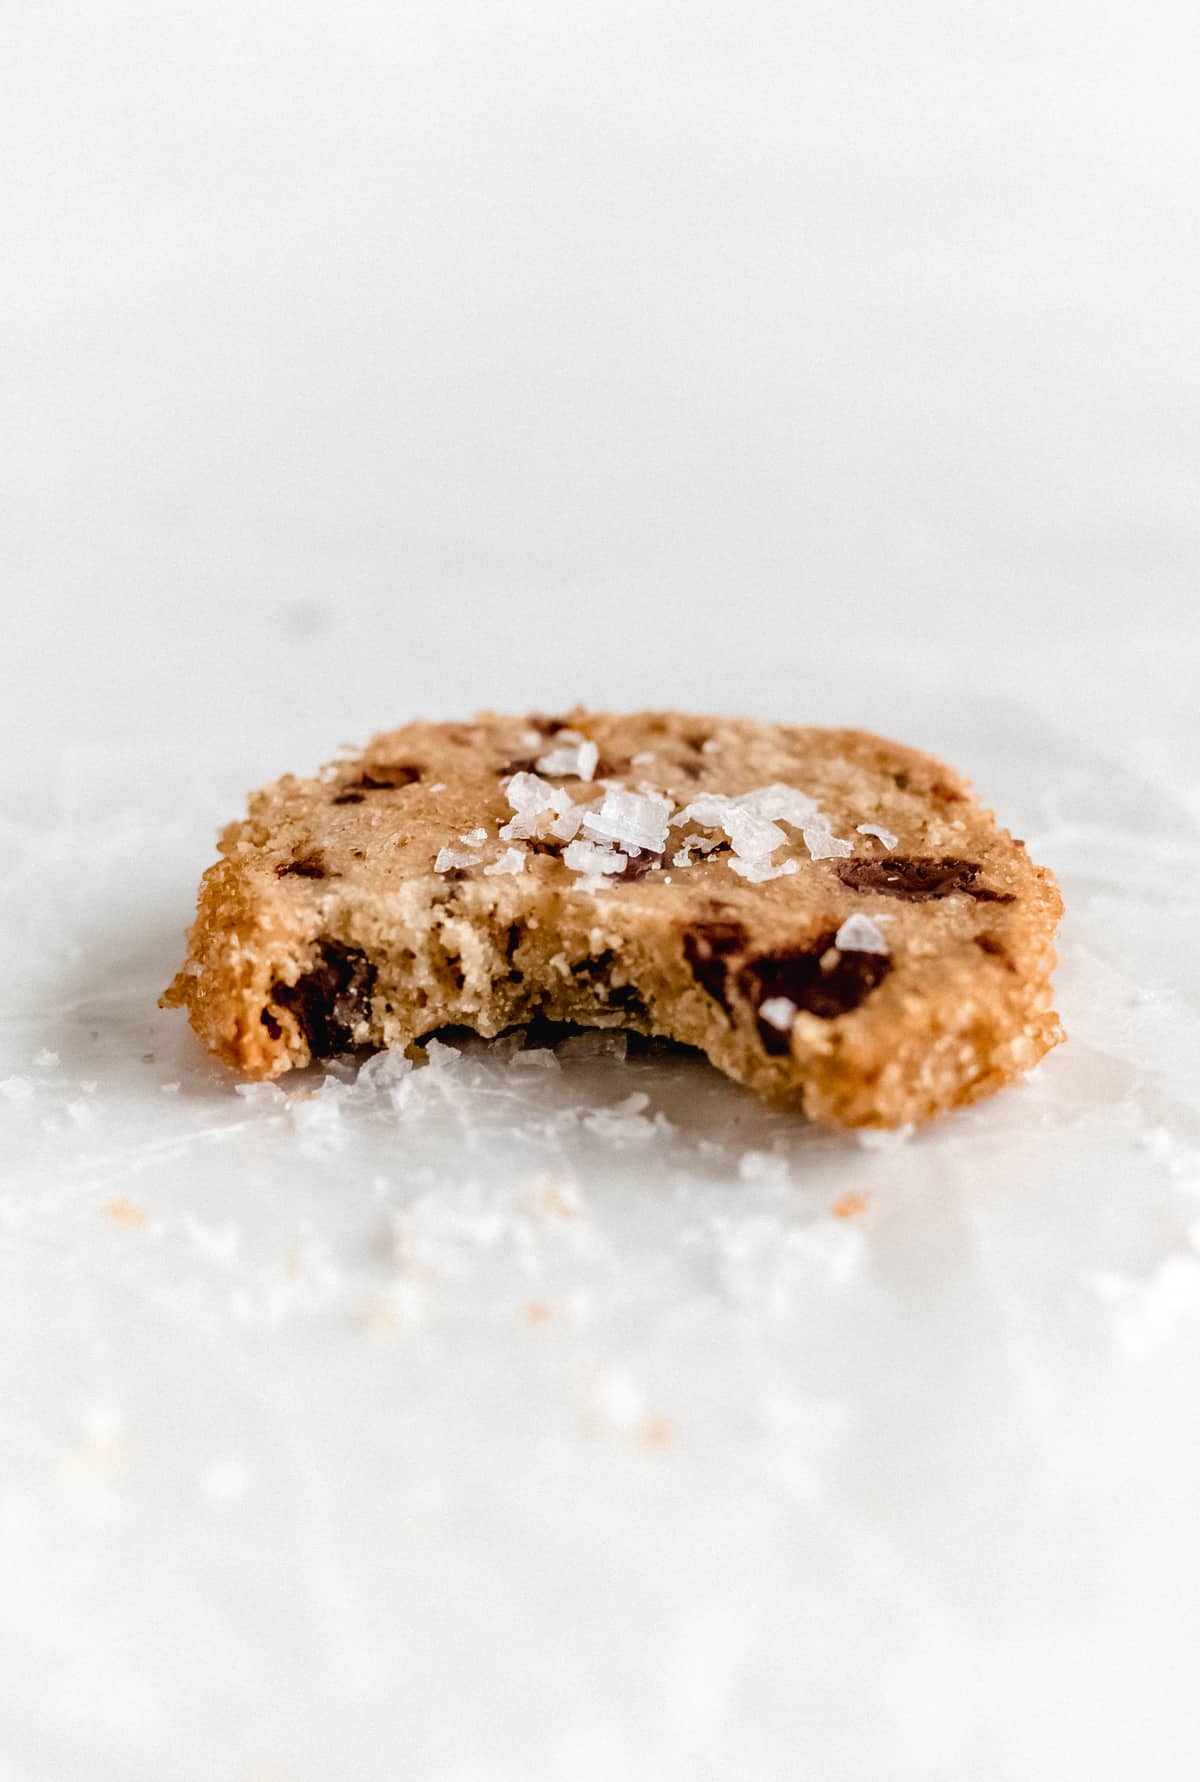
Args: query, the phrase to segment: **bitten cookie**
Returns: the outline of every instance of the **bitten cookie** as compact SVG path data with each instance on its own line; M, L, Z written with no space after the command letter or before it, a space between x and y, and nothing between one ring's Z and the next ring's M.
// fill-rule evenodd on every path
M1052 876L995 822L959 775L930 757L866 733L651 712L617 716L578 710L560 718L481 715L472 723L410 723L306 780L287 776L250 798L248 817L223 832L219 861L204 875L188 959L163 1001L184 1008L203 1043L245 1076L264 1078L353 1047L405 1047L443 1025L465 1025L488 1037L537 1017L595 1027L624 1027L694 1045L729 1076L826 1124L886 1127L925 1119L994 1091L1031 1066L1064 1037L1052 1006L1053 933L1063 906Z

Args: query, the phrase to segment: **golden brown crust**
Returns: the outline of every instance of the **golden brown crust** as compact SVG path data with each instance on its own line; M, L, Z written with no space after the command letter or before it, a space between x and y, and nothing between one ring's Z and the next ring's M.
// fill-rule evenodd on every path
M541 1014L554 1020L633 1028L695 1045L732 1077L832 1125L893 1126L927 1119L1008 1083L1063 1038L1052 1004L1053 937L1062 904L1053 879L982 807L964 778L932 757L862 731L817 729L655 711L624 716L576 710L558 719L481 715L471 724L415 723L383 735L308 781L288 776L250 797L248 818L223 832L220 861L204 875L188 961L163 1000L185 1008L203 1043L247 1077L273 1077L322 1053L358 1044L403 1046L451 1022L492 1034ZM565 731L597 745L597 779L656 790L677 812L704 793L733 798L767 787L795 787L816 801L831 834L852 851L816 859L792 822L771 863L786 870L759 883L740 875L719 825L707 828L712 854L675 864L684 831L673 829L664 855L635 857L600 890L563 862L561 842L537 836L507 844L497 833L514 815L505 789L512 774L534 772ZM886 936L887 955L833 944L841 925L857 912ZM538 777L595 809L603 787L546 770ZM433 863L444 847L479 860L438 872ZM510 845L521 850L521 871L488 873ZM875 825L896 838L894 846L859 829Z

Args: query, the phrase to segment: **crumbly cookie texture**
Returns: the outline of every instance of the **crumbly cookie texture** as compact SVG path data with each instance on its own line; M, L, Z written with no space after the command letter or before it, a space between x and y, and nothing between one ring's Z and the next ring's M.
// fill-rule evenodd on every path
M306 780L288 776L250 797L248 817L223 831L219 861L204 874L188 959L163 1001L184 1008L203 1043L245 1076L264 1079L357 1046L404 1048L442 1026L463 1025L489 1037L533 1019L631 1029L695 1046L729 1076L828 1125L886 1127L921 1121L992 1092L1025 1071L1064 1037L1052 1004L1053 933L1063 906L1054 881L979 803L964 778L932 758L867 733L655 712L616 716L577 709L562 717L481 715L471 723L409 723Z

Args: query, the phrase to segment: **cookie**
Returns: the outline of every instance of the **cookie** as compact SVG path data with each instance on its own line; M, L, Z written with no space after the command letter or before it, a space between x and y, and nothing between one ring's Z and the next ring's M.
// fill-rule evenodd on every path
M251 797L248 817L223 832L219 862L204 875L188 960L163 1000L186 1009L203 1043L245 1076L264 1078L355 1047L406 1047L441 1026L462 1025L489 1036L536 1019L658 1034L697 1048L732 1078L830 1125L888 1127L922 1120L991 1092L1029 1068L1063 1037L1051 999L1052 940L1062 904L1054 881L996 822L957 773L928 756L861 731L808 728L658 712L611 716L578 709L561 718L481 715L472 723L409 723L306 780L287 776Z

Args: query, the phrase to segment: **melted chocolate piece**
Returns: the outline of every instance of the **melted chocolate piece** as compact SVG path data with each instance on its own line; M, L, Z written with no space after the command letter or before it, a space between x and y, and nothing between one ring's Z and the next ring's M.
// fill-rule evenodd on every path
M684 932L683 940L684 955L696 981L724 1009L729 1010L728 990L729 960L744 951L748 934L739 922L712 921L698 924Z
M276 981L271 990L272 1002L292 1012L314 1058L331 1056L353 1045L353 1026L369 1012L376 971L362 952L334 942L327 942L321 947L319 963L291 986ZM269 1031L271 1018L264 1010L263 1020Z
M276 866L275 871L277 877L296 876L314 880L319 880L330 876L323 856L319 850L314 849L308 853L293 860Z
M804 948L759 957L745 964L738 976L738 986L757 1009L770 998L785 997L797 1007L824 1019L834 1019L858 1007L892 970L892 960L884 955L838 950L835 945L837 929L830 929ZM785 1054L791 1049L788 1035L759 1016L758 1030L763 1049L772 1054Z
M852 889L876 893L910 901L927 901L962 892L981 902L1014 902L1014 894L994 891L976 883L981 870L980 864L953 857L890 856L885 859L850 858L841 862L837 869L841 881Z

